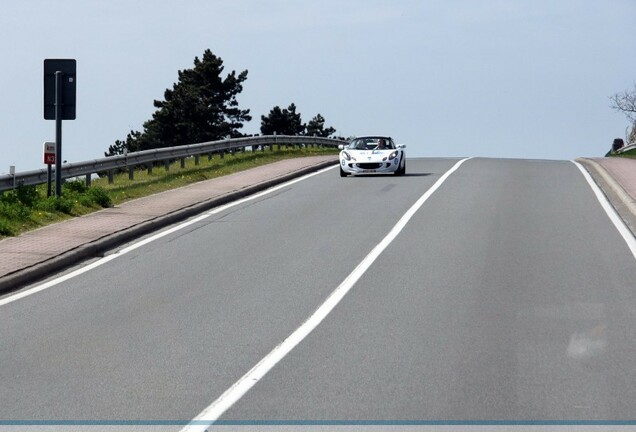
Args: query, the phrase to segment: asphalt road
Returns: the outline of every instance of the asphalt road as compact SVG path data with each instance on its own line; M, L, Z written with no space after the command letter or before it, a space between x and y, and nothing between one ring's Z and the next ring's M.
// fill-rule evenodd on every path
M623 420L636 418L636 283L636 261L603 210L575 164L565 161L470 159L446 179L323 322L220 418L224 420ZM303 323L395 225L400 218L458 160L454 159L410 159L406 177L374 176L341 179L334 169L210 216L34 295L0 306L0 420L191 420Z

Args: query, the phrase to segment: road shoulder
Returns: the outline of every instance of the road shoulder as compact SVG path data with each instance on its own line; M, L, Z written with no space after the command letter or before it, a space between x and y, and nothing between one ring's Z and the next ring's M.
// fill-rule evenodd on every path
M636 179L636 175L627 179L617 180L618 176L613 171L612 165L599 163L597 160L590 158L579 158L575 161L580 163L588 172L607 198L631 232L636 238L636 201L630 192L636 185L629 183L631 178ZM636 161L633 160L634 168L636 168Z

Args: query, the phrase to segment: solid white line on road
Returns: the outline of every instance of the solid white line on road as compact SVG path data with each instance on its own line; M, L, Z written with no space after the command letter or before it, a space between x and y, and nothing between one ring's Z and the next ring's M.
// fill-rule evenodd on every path
M334 165L281 184L266 190L230 203L223 205L203 214L159 233L146 238L81 268L59 277L44 283L6 297L0 300L0 307L49 288L94 269L145 245L182 229L207 218L230 208L261 197L304 180L336 168L339 165Z
M325 301L305 322L288 337L268 354L217 399L205 409L182 430L182 432L204 431L243 396L298 344L317 327L320 323L335 307L369 268L380 254L386 249L402 230L417 211L444 182L454 172L469 158L465 158L459 161L449 170L413 204L390 231L372 250L362 261L330 295Z
M604 194L584 167L576 161L571 161L576 165L581 172L593 191L597 199L616 228L623 238L635 259L636 259L636 240L631 232L617 213Z

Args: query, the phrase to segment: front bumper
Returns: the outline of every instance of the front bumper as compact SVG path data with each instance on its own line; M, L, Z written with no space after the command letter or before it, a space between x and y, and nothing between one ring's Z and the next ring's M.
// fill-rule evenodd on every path
M400 159L399 157L389 161L383 161L375 162L371 161L363 162L354 161L352 160L348 161L343 158L340 161L340 165L343 171L350 174L384 173L393 173L398 170L400 163Z

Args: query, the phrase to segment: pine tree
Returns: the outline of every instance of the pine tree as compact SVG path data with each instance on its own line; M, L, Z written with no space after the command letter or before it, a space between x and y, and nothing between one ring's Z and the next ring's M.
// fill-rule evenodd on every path
M325 120L323 116L319 113L307 123L306 128L306 135L311 136L328 137L335 133L336 129L332 127L325 128Z
M194 57L194 68L178 71L178 81L169 89L164 92L164 100L160 101L155 100L154 105L157 109L150 120L146 121L143 126L143 132L132 132L132 141L137 146L136 150L184 145L242 136L240 131L244 122L251 121L250 110L239 108L237 97L243 89L243 83L247 78L247 69L237 74L234 70L223 78L224 67L222 59L216 56L208 49L204 53L202 58ZM108 151L112 154L123 151L124 142L118 140Z
M302 123L301 114L296 112L296 107L294 103L291 103L288 108L282 109L278 106L273 107L268 116L261 116L261 126L260 130L263 135L272 135L275 133L279 135L302 135L307 127Z

